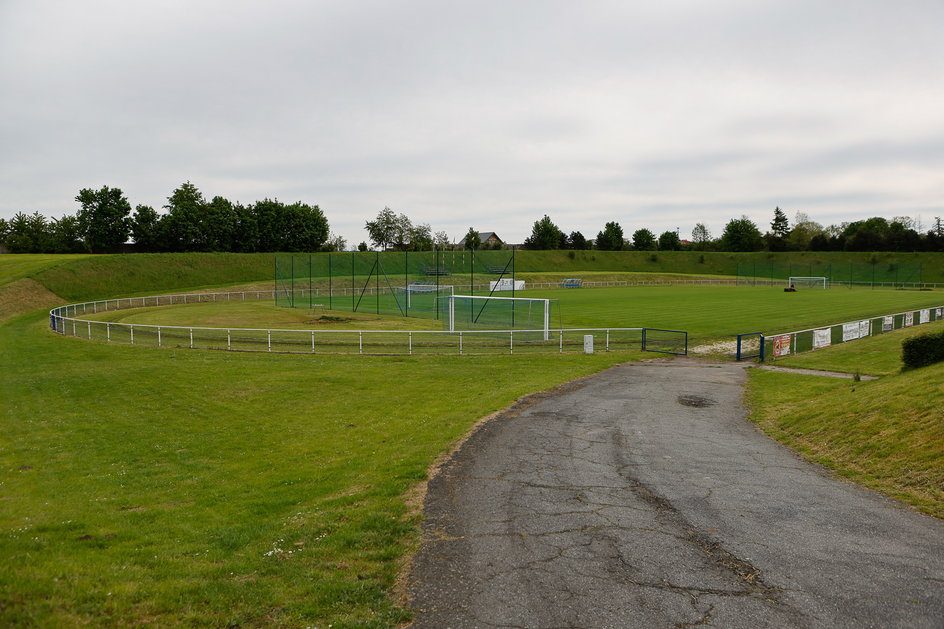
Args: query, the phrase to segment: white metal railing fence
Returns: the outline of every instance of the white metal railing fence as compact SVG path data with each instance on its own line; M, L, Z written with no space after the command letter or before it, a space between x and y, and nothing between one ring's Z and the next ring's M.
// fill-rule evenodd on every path
M762 346L761 359L771 359L780 358L825 348L837 344L886 333L903 328L944 319L944 305L927 308L923 308L814 328L772 335L761 335Z
M549 337L545 330L404 331L352 330L301 330L270 328L227 328L141 324L99 321L87 317L94 314L126 309L201 303L274 299L276 291L245 291L225 293L197 293L113 299L66 305L50 310L50 328L59 334L95 341L164 347L266 352L345 354L457 354L553 352L559 353L584 351L584 335L593 335L596 349L606 351L643 349L644 328L596 328L551 330Z

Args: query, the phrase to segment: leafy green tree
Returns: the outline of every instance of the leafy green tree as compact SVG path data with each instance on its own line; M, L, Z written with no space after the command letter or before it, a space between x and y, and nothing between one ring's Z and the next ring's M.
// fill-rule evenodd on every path
M422 224L411 226L409 233L409 250L414 251L432 251L434 242L430 224Z
M49 250L49 227L46 218L38 212L28 215L22 212L17 212L8 224L8 233L6 237L6 243L12 253L41 253Z
M5 244L10 231L9 223L7 220L0 218L0 244Z
M568 237L568 243L570 248L576 250L585 250L590 248L590 243L580 231L573 231Z
M722 236L722 245L725 251L736 252L744 252L757 251L763 249L763 242L762 237L756 225L747 216L743 215L740 219L733 219L728 222L725 227Z
M463 240L463 243L466 249L474 250L479 248L481 245L481 239L478 232L474 228L470 227L469 230Z
M692 241L695 249L700 250L706 250L711 242L712 238L710 232L704 223L698 222L692 230Z
M168 212L162 221L162 248L168 251L180 252L206 250L206 226L205 209L206 203L203 195L195 185L187 181L172 192L167 201L165 208Z
M103 186L100 190L82 189L74 199L81 205L77 215L80 233L87 249L94 253L112 251L116 250L127 241L130 234L131 220L130 221L131 206L120 189Z
M161 244L161 217L151 206L138 204L131 221L131 235L139 251L152 252L160 250Z
M635 231L632 236L633 247L637 250L647 251L656 249L657 243L655 236L651 231L645 228L642 228Z
M365 227L372 243L381 250L386 250L389 244L395 242L396 235L398 227L398 218L394 212L388 207L384 207L378 214L375 220L366 222Z
M326 252L340 252L345 250L348 242L341 236L330 232L328 238L320 250Z
M597 234L595 241L595 245L598 250L606 250L617 251L623 249L624 241L623 228L616 222L607 222L603 230Z
M674 231L665 231L659 236L658 243L659 250L670 251L679 251L682 247L678 234Z
M47 251L54 253L82 253L85 249L81 236L81 232L79 222L77 217L70 215L65 215L58 220L54 219L48 224L48 230Z
M797 212L794 219L793 227L786 237L786 245L788 250L797 251L803 251L810 250L813 238L824 233L824 228L820 224L809 219L808 215L802 212Z
M439 249L447 249L451 247L451 243L450 239L448 235L445 231L437 231L434 235L434 246Z
M234 212L236 216L236 227L233 246L235 251L249 253L258 251L259 239L259 228L254 206L251 205L247 206L237 203L234 207Z
M525 248L536 250L552 250L560 248L561 239L563 235L561 231L551 220L546 213L542 219L534 223L531 236L527 237L524 243Z
M359 252L365 252L369 250L367 243L363 240L358 246L357 248Z

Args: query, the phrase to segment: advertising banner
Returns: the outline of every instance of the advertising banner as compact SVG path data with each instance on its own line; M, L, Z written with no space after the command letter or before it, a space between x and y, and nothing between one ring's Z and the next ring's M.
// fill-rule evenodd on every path
M854 340L859 338L859 326L858 322L852 322L843 324L843 333L842 338L843 342Z
M791 335L787 334L773 337L773 347L774 357L778 357L790 355Z
M904 327L908 327L913 325L913 312L908 312L904 314Z
M930 309L921 309L919 317L919 323L922 324L930 322Z
M859 338L866 338L871 335L871 320L864 320L859 322Z
M817 349L829 346L831 343L831 328L825 328L821 329L817 329L813 331L813 348Z
M883 319L882 328L883 332L888 332L894 330L894 316L884 316Z
M936 319L940 320L942 317L942 308L937 308L936 311Z

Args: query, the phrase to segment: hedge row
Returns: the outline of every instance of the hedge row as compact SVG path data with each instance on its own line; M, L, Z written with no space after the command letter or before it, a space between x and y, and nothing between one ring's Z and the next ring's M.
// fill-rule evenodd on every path
M944 331L912 337L904 340L902 344L903 355L902 356L905 368L913 368L927 366L937 362L944 361Z

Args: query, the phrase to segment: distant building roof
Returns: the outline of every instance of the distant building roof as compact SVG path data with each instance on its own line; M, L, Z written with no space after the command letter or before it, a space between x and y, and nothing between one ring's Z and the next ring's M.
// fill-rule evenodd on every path
M491 240L496 241L503 242L499 236L494 232L478 232L478 235L481 242L485 242L491 239Z

